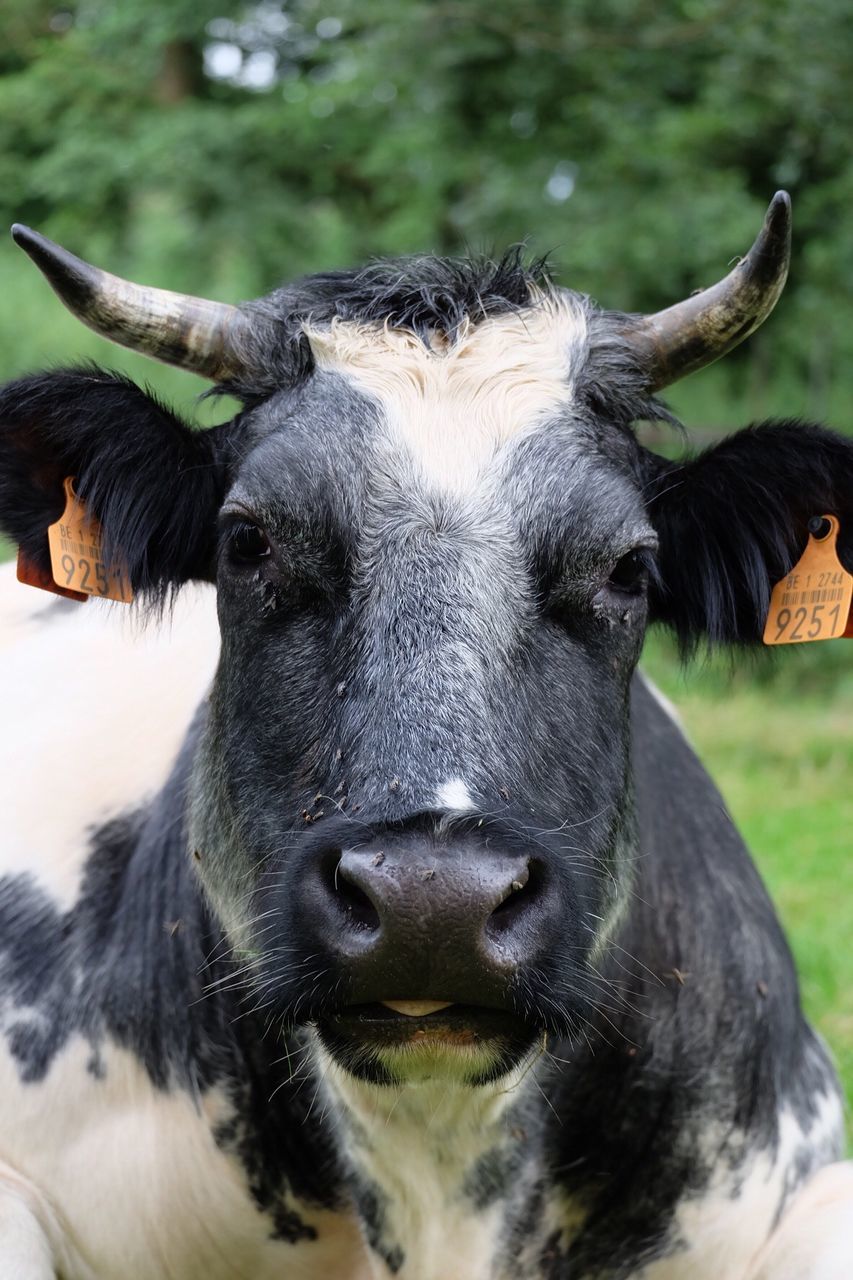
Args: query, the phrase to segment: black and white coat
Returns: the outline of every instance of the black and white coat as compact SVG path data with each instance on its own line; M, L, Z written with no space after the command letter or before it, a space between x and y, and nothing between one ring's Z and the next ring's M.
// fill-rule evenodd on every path
M140 630L97 605L53 603L2 575L3 837L0 846L0 1276L18 1279L381 1280L846 1280L853 1266L853 1167L843 1163L840 1090L824 1047L802 1017L792 960L768 899L721 801L663 701L634 670L648 610L683 633L752 640L758 596L795 555L804 515L849 504L850 447L829 434L788 424L744 434L681 470L643 455L627 428L623 369L572 295L483 319L448 346L362 319L304 318L313 363L294 390L259 388L242 418L205 442L127 384L96 373L52 375L11 385L0 398L0 498L7 531L36 558L46 518L35 498L46 467L75 474L142 590L207 576L214 520L223 504L260 512L288 571L230 563L227 524L213 590L185 587L167 621ZM512 999L541 1035L502 1071L474 1076L433 1057L377 1077L341 1053L322 1025L347 980L308 945L292 904L317 841L370 824L389 831L426 812L440 834L492 822L537 844L568 905L560 931ZM598 585L596 567L659 541L649 590ZM777 525L752 523L756 458L774 510L796 493ZM712 576L736 535L742 571ZM323 558L341 529L351 541L340 561ZM269 851L285 830L287 858Z

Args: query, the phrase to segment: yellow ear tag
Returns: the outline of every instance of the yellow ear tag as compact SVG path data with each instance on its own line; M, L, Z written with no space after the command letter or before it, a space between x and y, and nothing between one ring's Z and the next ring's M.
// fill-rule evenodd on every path
M57 522L49 526L47 530L52 571L54 582L64 591L130 603L133 597L130 586L124 573L107 566L102 557L102 535L99 523L90 515L73 490L73 481L71 477L64 480L66 500L65 511Z
M833 639L844 635L853 598L853 576L846 571L838 559L836 544L840 526L838 520L831 515L810 523L819 527L819 533L810 533L808 543L800 559L787 576L773 587L763 639L766 645L797 643Z

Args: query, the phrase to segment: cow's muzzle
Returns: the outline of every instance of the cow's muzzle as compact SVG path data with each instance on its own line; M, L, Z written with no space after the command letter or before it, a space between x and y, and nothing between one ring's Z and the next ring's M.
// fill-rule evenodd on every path
M318 939L345 976L346 1002L352 1006L403 1004L392 1011L407 1016L407 1002L426 1001L510 1011L515 976L537 949L543 913L548 913L547 877L542 865L525 854L491 848L488 840L473 834L440 838L422 832L388 831L354 847L323 849L302 884L306 907L314 920Z
M518 1013L518 978L540 949L543 923L552 912L547 873L541 862L527 853L494 846L490 837L477 833L439 833L422 830L387 830L351 847L326 847L313 861L311 872L302 882L306 911L313 919L318 942L341 976L342 1003L317 1020L324 1043L341 1065L380 1082L433 1077L452 1070L470 1083L500 1077L537 1041L540 1030Z

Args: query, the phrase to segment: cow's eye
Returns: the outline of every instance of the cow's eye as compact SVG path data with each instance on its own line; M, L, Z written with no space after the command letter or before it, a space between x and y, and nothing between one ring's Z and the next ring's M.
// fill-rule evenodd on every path
M271 550L269 541L263 530L258 525L244 521L232 526L229 535L229 549L232 559L239 563L250 563L263 559L269 555Z
M608 581L608 585L611 589L630 594L640 594L648 578L651 555L646 548L638 548L627 553L618 560L611 571Z

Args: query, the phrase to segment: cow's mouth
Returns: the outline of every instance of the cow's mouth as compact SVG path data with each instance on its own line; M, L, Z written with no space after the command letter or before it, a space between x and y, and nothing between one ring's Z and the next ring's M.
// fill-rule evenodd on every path
M337 1060L350 1067L369 1058L385 1064L392 1076L406 1076L413 1069L429 1064L429 1073L445 1064L452 1070L468 1067L464 1074L476 1077L501 1073L527 1051L537 1038L537 1030L510 1011L465 1004L425 1000L397 1000L351 1005L321 1022L319 1028L322 1038Z
M483 1040L505 1037L525 1026L520 1019L508 1012L465 1004L429 1001L391 1001L350 1006L333 1021L340 1027L387 1044L415 1044L419 1042L442 1042L448 1045L474 1045Z

